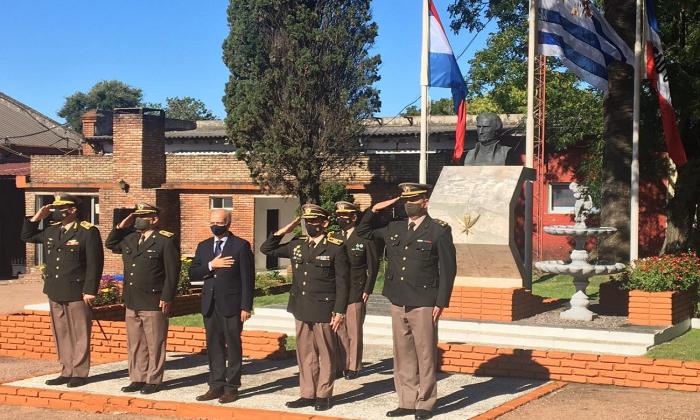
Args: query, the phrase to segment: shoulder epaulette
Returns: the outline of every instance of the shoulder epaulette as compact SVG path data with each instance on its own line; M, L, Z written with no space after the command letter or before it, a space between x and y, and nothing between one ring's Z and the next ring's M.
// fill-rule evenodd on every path
M434 221L438 224L443 227L449 227L449 224L446 222L440 219L434 219Z
M343 244L343 240L344 239L335 237L333 232L329 232L327 236L327 241L333 244L337 245L341 245Z
M170 237L174 236L174 233L164 230L159 230L159 233L164 236L166 237Z
M50 226L55 226L61 224L61 222L59 221L55 221L57 222L50 222Z
M307 240L308 238L308 236L306 235L300 235L298 236L297 236L293 239L300 240Z
M81 221L80 224L80 226L86 229L89 229L94 226L94 225L86 221Z

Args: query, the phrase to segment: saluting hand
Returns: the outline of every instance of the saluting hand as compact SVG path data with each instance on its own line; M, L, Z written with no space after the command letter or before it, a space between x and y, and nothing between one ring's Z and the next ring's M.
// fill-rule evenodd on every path
M47 204L49 205L42 206L35 214L30 220L30 221L35 222L42 220L49 216L51 212L52 204Z
M282 236L287 234L293 231L295 227L299 225L302 218L298 217L291 222L277 231L276 231L274 235L277 236Z
M389 207L395 203L400 199L400 196L397 196L397 197L377 203L372 207L371 212L376 213L384 209Z
M224 256L220 255L216 257L210 262L212 268L231 268L234 263L234 259L230 256Z
M134 213L130 213L127 217L122 220L117 227L119 229L124 229L132 225L134 222L136 218L136 214Z

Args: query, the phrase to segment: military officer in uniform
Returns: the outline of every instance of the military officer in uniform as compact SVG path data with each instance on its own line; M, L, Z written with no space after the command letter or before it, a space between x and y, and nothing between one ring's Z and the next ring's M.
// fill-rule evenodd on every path
M125 320L126 324L130 384L122 388L123 392L139 392L143 394L152 394L159 391L163 378L166 350L166 342L168 327L168 313L176 292L180 269L180 252L173 233L158 229L160 210L154 206L141 202L136 207L135 211L119 223L108 235L105 246L113 252L122 255L124 266L124 279L123 298L126 308Z
M59 194L51 204L41 207L35 215L25 220L22 229L21 237L24 242L43 244L43 257L46 266L43 292L48 296L52 326L57 352L62 369L59 377L45 381L49 385L60 385L65 384L69 387L76 387L84 385L90 369L90 341L92 321L92 313L89 306L94 299L98 289L104 262L102 243L99 230L88 222L79 220L78 207L81 199L73 195ZM45 218L51 214L54 223L43 229L39 229L39 223Z
M300 374L300 388L301 398L285 403L290 408L313 406L318 411L330 410L335 374L334 364L336 338L335 333L342 324L345 316L348 295L349 271L346 249L342 239L325 233L329 223L328 214L322 207L312 204L305 204L302 208L302 217L308 234L307 238L297 237L288 242L280 244L284 235L291 232L301 222L298 218L271 235L261 246L261 252L269 256L292 259L293 281L287 310L295 316L296 331L297 357Z
M386 413L389 418L414 414L416 419L431 419L437 396L436 378L437 334L438 321L443 309L448 306L456 274L456 254L449 225L437 219L433 219L427 214L429 184L403 183L401 196L375 204L370 211L366 212L356 229L359 236L368 239L378 236L385 241L388 262L383 293L391 302L391 308L394 362L394 381L399 400L399 407ZM385 227L372 230L371 223L376 213L390 206L402 198L408 220L391 222Z
M362 365L363 341L363 324L366 312L366 306L369 296L373 290L378 271L378 258L376 246L373 241L359 237L354 231L360 214L359 207L355 204L345 201L335 202L335 215L337 222L342 229L341 234L346 246L350 268L350 286L345 321L339 328L337 333L339 338L337 370L344 369L344 378L350 380L356 378Z

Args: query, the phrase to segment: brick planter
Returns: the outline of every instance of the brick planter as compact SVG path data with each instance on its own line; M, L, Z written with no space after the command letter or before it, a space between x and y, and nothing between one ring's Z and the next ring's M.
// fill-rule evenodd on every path
M655 292L645 292L638 290L631 290L629 293L629 311L628 320L630 324L637 325L662 326L676 324L690 318L693 312L694 295L695 291Z
M169 316L174 317L198 313L201 311L201 293L195 293L193 294L176 296L176 297L172 304ZM125 316L125 308L124 304L116 304L112 305L108 305L93 308L93 319L97 320L116 321L123 321Z
M548 299L533 295L530 291L523 288L502 288L468 287L455 286L452 293L448 308L443 312L443 318L448 319L479 320L504 321L509 322L525 318L556 308L559 304L558 299Z
M629 291L622 288L622 282L610 281L601 284L599 294L599 306L597 312L602 315L608 315L627 316L629 312Z

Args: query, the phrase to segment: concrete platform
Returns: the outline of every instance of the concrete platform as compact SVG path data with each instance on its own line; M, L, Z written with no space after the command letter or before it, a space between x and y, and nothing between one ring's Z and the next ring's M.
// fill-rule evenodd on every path
M385 418L385 412L396 407L398 403L393 384L391 353L389 349L369 346L366 351L365 364L362 376L352 381L341 379L336 381L334 393L334 408L322 413L316 412L311 408L288 410L283 403L299 396L296 359L276 361L258 361L246 362L239 400L225 407L249 408L363 419ZM64 386L49 387L44 384L45 380L56 375L49 375L13 382L6 385L63 391L73 391L111 396L124 396L170 402L195 402L195 397L206 391L207 363L205 355L169 354L165 375L164 390L154 395L128 394L120 393L120 388L128 383L127 362L119 362L93 366L88 384L84 387L68 389ZM437 419L463 419L473 417L537 389L545 383L544 381L510 378L495 378L440 374L438 385L438 405L436 409ZM222 406L215 401L206 403L215 406Z
M630 326L611 329L533 325L521 323L511 323L441 320L439 328L439 340L443 342L475 344L533 349L571 351L633 356L643 355L653 346L672 339L686 332L690 327L690 320L670 327L650 327ZM290 336L295 336L294 321L292 315L280 308L265 307L254 309L254 316L245 324L248 329L285 333ZM391 317L380 315L366 315L364 327L364 343L391 347Z

